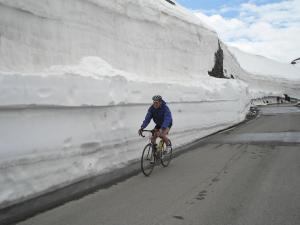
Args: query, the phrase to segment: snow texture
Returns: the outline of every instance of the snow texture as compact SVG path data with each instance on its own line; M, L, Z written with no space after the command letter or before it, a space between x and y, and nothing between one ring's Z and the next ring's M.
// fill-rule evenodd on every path
M262 56L253 55L243 52L236 48L230 46L229 51L235 56L237 60L240 64L243 69L247 71L247 75L245 78L244 74L239 74L239 78L243 80L249 84L249 88L251 91L253 98L257 98L270 95L279 96L286 94L296 98L300 98L300 68L291 64L286 64L275 61Z

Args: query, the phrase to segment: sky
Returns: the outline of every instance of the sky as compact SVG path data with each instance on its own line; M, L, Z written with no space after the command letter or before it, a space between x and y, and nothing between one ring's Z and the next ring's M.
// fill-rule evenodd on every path
M191 10L204 22L217 31L220 39L228 45L237 47L244 51L254 54L261 55L285 63L289 63L293 60L300 57L300 0L220 0L216 1L208 0L177 0L177 3Z

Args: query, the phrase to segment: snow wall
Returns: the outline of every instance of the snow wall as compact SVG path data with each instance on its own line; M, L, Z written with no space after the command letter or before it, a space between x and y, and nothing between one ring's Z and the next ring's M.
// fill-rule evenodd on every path
M259 98L270 95L277 96L282 96L286 94L294 98L300 99L300 68L294 65L285 63L281 63L267 58L262 56L253 55L243 52L238 49L233 47L229 47L230 52L233 56L239 63L243 69L247 71L247 73L238 73L237 78L246 82L249 86L250 93L253 99L255 98Z
M133 105L106 107L50 108L34 108L16 109L1 111L0 116L1 127L0 132L2 141L1 148L5 148L5 152L1 151L0 169L1 173L0 180L1 190L0 194L2 207L33 197L45 192L68 185L79 180L97 175L123 166L140 157L144 146L148 140L137 136L137 129L148 105ZM190 103L169 103L175 121L170 137L174 143L175 148L196 139L241 121L248 109L242 102L234 99L230 101L196 102ZM207 115L213 114L214 118Z
M251 93L246 82L235 79L218 79L208 76L207 72L214 67L215 53L218 49L218 38L215 32L206 27L198 18L178 5L174 6L163 0L150 1L146 0L51 0L0 0L0 177L0 209L72 183L122 166L139 158L146 140L137 136L137 131L151 102L152 95L161 94L168 103L173 114L174 122L170 136L175 148L211 133L239 122L244 119L249 107ZM225 45L221 43L224 53L224 75L247 76Z
M16 71L38 71L52 65L77 63L83 56L99 56L115 68L145 76L151 76L178 77L203 74L207 74L207 70L211 69L214 59L213 51L217 48L217 37L215 32L207 29L192 15L177 6L175 7L162 0L148 1L144 0L140 1L128 0L121 1L87 0L55 0L51 1L19 0L0 0L1 28L0 68ZM205 49L206 57L202 55Z

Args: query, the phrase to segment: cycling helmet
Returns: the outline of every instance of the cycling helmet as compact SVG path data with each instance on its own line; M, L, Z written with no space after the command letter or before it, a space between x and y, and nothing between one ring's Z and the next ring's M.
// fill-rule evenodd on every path
M153 101L161 101L162 99L163 98L159 95L154 95L152 98Z

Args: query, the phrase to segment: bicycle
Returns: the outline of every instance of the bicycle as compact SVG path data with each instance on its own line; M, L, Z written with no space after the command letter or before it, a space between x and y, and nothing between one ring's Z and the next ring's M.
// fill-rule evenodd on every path
M162 139L160 138L156 149L153 148L153 144L151 142L151 138L154 134L154 130L143 130L141 136L144 137L143 132L148 132L152 133L149 136L149 142L144 148L141 159L141 169L143 173L145 176L149 176L152 172L154 168L155 165L159 165L159 161L163 166L163 167L167 167L169 164L172 158L172 147L168 150L166 150L166 145Z

